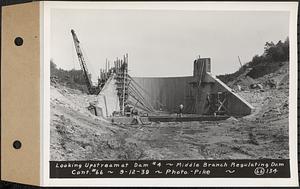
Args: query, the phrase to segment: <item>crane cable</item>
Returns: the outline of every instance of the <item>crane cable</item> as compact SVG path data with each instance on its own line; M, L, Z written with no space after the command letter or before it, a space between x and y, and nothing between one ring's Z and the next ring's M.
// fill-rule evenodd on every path
M136 90L132 88L128 88L130 89L129 94L130 92L131 97L138 101L141 105L147 109L148 109L148 111L152 112L154 111L152 107L148 105L147 104L144 99L142 99Z
M148 107L143 104L143 102L142 102L133 95L132 94L132 98L133 98L138 102L135 104L135 108L137 103L141 104L142 105L138 107L142 109L143 109L148 112L152 112L152 110ZM131 92L128 93L131 95Z
M146 100L142 95L134 86L135 85L129 85L129 90L133 92L133 93L136 95L131 97L135 98L139 98L139 100L143 102L143 106L147 106L151 111L153 111L153 107L148 103L147 102Z
M146 104L150 107L153 112L155 111L155 110L149 101L144 98L144 94L143 96L140 92L141 91L136 88L137 83L130 77L131 81L132 81L136 84L134 85L134 84L129 85L136 91ZM152 100L150 96L148 95L150 98L150 100ZM145 91L144 91L145 93L147 92Z
M150 95L148 91L147 91L136 82L133 78L129 76L132 81L147 95L148 95L149 98L156 103L156 102L160 105L164 107L165 106L167 106L158 100L156 99L155 99Z
M146 104L154 111L154 108L152 106L144 97L139 91L132 83L130 86L132 91L133 89L137 94L145 103Z

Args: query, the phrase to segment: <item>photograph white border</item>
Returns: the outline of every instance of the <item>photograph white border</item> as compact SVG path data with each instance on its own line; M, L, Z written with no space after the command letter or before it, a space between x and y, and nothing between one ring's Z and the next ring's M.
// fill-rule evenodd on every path
M166 186L170 187L175 186L191 186L195 187L200 186L212 187L223 186L275 186L279 187L286 186L298 186L297 138L297 75L298 71L297 48L297 18L298 2L113 2L52 2L46 1L40 3L40 12L41 54L41 133L41 186L109 186L113 187L120 186L126 187L133 186ZM289 151L291 178L115 178L71 179L49 179L50 143L50 64L50 37L51 35L50 30L51 9L116 9L120 9L171 10L183 10L224 11L286 11L290 12L289 36L290 42L290 64L289 87Z

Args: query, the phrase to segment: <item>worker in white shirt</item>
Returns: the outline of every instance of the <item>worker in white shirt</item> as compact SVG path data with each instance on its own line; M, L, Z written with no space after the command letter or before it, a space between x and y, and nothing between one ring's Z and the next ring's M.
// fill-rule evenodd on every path
M180 104L179 107L179 117L182 117L183 113L183 108L184 108L183 104Z

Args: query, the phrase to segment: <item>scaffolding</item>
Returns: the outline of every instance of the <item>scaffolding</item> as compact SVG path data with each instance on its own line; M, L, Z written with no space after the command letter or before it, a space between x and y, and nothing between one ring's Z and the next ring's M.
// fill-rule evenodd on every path
M128 75L128 54L127 54L123 56L123 59L116 58L118 59L115 62L114 60L115 72L115 76L117 88L117 93L119 98L120 106L120 113L121 111L122 115L125 115L125 107L127 103L128 97L129 78Z

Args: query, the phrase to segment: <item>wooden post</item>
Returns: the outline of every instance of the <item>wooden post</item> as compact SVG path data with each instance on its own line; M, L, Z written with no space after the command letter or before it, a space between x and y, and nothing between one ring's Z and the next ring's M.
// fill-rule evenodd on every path
M127 83L126 84L127 80L127 76L128 62L128 54L126 53L127 54L123 56L123 96L122 101L123 99L122 106L123 115L125 115L125 100Z
M242 65L239 55L238 58L241 68L242 66Z
M123 115L125 115L125 109L124 111L125 105L125 74L126 66L124 63L123 68L123 94L122 99L123 103L122 101L122 107Z
M106 61L105 72L107 72L107 68L108 64L107 63L107 58Z

